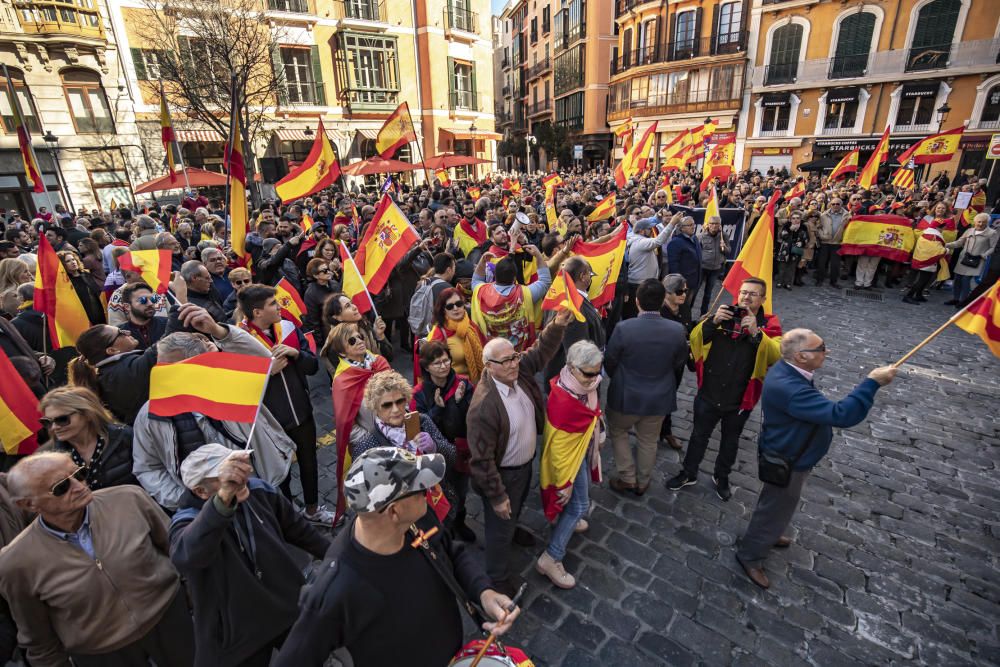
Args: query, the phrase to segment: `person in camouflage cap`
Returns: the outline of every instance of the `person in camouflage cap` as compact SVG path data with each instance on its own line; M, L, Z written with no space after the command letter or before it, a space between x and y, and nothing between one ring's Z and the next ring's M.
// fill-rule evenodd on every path
M346 476L344 491L348 506L358 513L379 512L393 502L408 495L431 489L443 479L446 469L445 458L440 454L416 455L404 449L392 447L380 447L366 451L353 462Z

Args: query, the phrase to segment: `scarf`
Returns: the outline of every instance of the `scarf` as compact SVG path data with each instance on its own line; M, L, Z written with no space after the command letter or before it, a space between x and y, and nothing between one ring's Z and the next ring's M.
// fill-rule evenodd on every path
M267 349L270 350L276 345L281 342L281 329L280 322L273 325L270 332L265 332L246 318L239 322L239 327L247 332Z
M570 371L569 366L565 366L560 370L559 382L566 390L574 394L581 399L588 408L592 410L596 408L599 400L597 390L602 378L598 376L594 378L586 385L580 382Z
M478 384L484 368L482 345L478 331L473 327L470 317L466 314L462 320L456 321L446 318L445 325L448 335L458 335L462 340L466 363L470 379L474 384Z

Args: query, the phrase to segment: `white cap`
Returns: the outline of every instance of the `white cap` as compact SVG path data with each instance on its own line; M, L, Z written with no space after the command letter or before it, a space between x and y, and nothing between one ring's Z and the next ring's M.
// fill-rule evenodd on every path
M180 470L182 482L188 489L192 489L208 478L217 477L222 464L234 450L217 443L210 443L201 446L185 458L181 465Z

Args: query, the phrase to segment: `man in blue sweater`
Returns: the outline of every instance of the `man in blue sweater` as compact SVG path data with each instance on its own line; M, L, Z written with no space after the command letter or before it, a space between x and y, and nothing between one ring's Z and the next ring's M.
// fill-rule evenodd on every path
M891 366L876 368L848 396L837 402L830 401L813 385L813 374L825 363L826 345L818 335L808 329L793 329L784 335L781 342L782 359L770 369L764 381L761 401L762 425L758 445L761 450L776 453L792 461L792 475L787 489L764 483L747 530L735 555L750 579L761 588L769 588L769 581L763 568L763 562L772 547L788 547L792 540L783 535L797 508L803 486L811 471L829 450L834 427L851 427L864 420L873 404L876 391L891 382L898 370Z

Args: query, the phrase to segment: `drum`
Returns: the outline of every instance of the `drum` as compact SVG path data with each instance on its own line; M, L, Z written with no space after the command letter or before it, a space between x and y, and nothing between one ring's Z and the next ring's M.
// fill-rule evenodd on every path
M516 648L503 646L498 642L494 642L487 650L479 663L479 667L534 667L534 663L530 660L524 652ZM485 639L476 639L468 643L458 652L449 665L449 667L470 667L486 641Z

